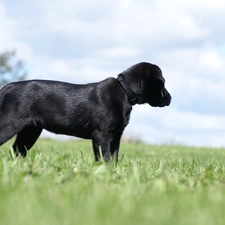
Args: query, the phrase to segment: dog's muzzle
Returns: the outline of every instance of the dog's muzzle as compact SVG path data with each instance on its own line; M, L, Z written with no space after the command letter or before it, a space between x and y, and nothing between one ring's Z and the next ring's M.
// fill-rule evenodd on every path
M165 87L160 93L158 96L159 97L154 100L156 101L153 101L149 102L150 105L154 107L160 107L169 106L171 102L171 95L169 93L166 89Z
M161 92L161 98L160 107L167 106L169 106L171 102L172 97L171 96L170 94L166 89L165 87Z

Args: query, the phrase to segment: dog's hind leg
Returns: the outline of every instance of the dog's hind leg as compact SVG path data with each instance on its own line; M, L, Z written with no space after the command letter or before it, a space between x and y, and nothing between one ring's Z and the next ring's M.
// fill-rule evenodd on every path
M15 141L13 145L13 148L16 155L20 155L19 154L24 157L26 156L27 152L34 144L40 135L42 131L42 128L38 126L36 126L32 125L34 126L27 127L23 129L23 130L18 133Z
M10 122L9 122L8 118L3 117L2 118L0 114L0 146L13 137L21 130L23 129L22 124L20 126L19 122L18 124L13 124Z

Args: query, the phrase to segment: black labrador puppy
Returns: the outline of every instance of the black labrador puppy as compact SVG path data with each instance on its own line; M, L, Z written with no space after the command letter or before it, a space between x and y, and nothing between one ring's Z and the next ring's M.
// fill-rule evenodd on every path
M59 134L64 134L92 140L94 155L96 160L100 160L100 149L105 161L109 161L111 157L115 155L117 163L121 136L130 119L130 115L133 105L147 103L154 107L158 106L161 107L168 106L171 100L171 96L165 87L165 80L159 67L149 63L143 62L135 65L118 75L117 79L113 78L109 78L97 83L91 83L84 85L80 85L56 81L44 80L33 80L10 83L0 90L0 146L15 135L17 136L13 146L16 155L21 154L24 158L28 151L34 144L40 135L43 129Z

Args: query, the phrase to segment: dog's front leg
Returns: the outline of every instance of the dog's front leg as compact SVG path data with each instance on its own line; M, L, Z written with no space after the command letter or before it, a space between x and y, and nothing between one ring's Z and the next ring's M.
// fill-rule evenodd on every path
M119 151L120 144L121 134L117 136L116 136L111 143L110 150L112 156L115 157L116 164L118 163L118 159Z
M94 151L95 160L98 161L99 161L101 156L100 155L100 149L101 151L103 159L104 157L105 162L109 162L109 161L111 157L110 148L110 144L106 143L102 143L99 147L99 144L93 140L92 139L93 153ZM101 149L98 148L100 147Z
M106 163L110 161L111 157L110 146L110 142L106 142L106 140L101 146L102 155L104 159L104 160Z
M97 161L99 161L102 154L102 156L105 162L109 162L111 158L111 154L112 155L110 150L111 148L112 138L108 135L103 135L100 133L96 133L94 137L92 139L92 143L95 159ZM101 154L100 156L100 152L101 150Z
M94 151L95 160L98 161L100 160L100 154L99 147L98 143L97 143L93 140L92 139L93 153Z

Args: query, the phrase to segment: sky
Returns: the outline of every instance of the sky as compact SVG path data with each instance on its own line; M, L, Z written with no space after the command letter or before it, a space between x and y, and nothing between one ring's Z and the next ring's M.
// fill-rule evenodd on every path
M88 83L102 80L108 77L114 77L131 66L142 61L153 63L160 67L166 80L166 87L173 97L170 107L160 108L154 108L147 105L136 105L133 109L130 122L123 135L125 139L141 140L151 144L178 144L194 146L225 147L225 12L225 0L191 0L187 1L175 0L144 0L140 1L124 0L79 0L22 0L18 1L10 0L0 0L0 53L9 50L16 50L18 58L24 61L28 74L28 79L49 79L65 81L75 83Z

